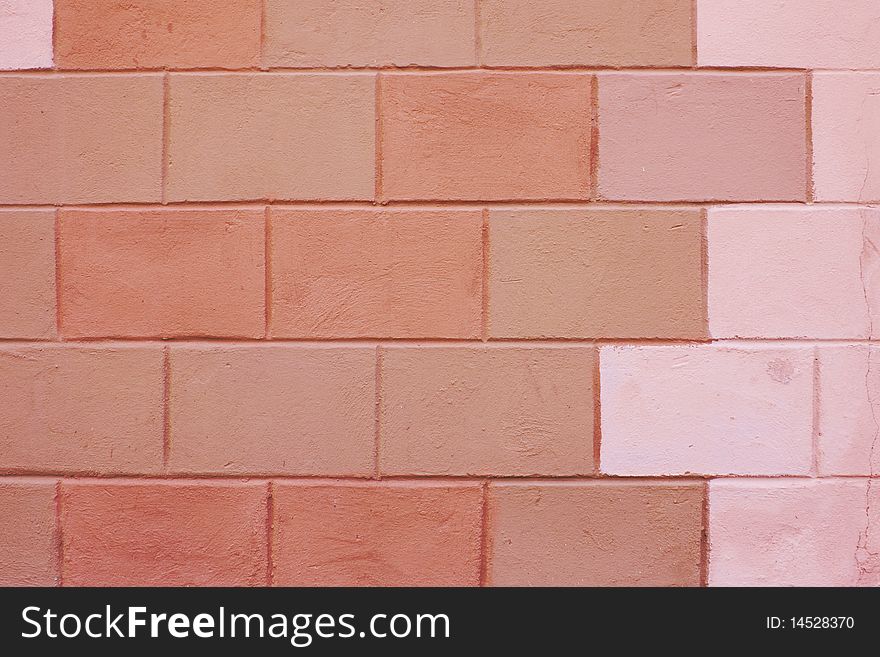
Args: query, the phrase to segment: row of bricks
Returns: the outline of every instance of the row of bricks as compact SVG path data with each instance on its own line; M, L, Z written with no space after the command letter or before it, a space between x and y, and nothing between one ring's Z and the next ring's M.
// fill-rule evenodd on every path
M434 67L587 65L592 66L749 66L808 68L880 68L880 17L875 0L847 0L846 11L841 13L838 0L542 0L385 0L381 2L358 0L187 0L55 0L54 63L60 69L192 68L426 66ZM53 66L53 0L3 0L4 22L0 24L0 68L45 68Z
M717 585L880 585L877 535L880 530L880 482L861 480L712 480L707 486L699 482L498 482L343 483L312 481L265 482L44 480L0 479L0 584L11 585L369 585L452 586L501 585L688 586Z
M12 474L125 474L337 476L590 476L596 474L635 476L696 475L874 475L880 465L875 417L880 405L880 350L864 345L815 347L702 345L602 347L599 358L591 346L364 346L187 344L171 345L94 345L4 346L0 352L0 471Z
M0 210L0 339L150 338L199 337L302 339L480 339L571 338L704 340L710 337L853 339L877 338L880 286L876 243L880 243L880 209L854 206L752 205L709 207L705 221L700 208L479 209L251 208L60 209L56 210Z
M414 200L583 200L593 198L627 201L805 201L813 195L822 201L868 201L880 199L880 170L869 166L880 154L880 73L684 72L599 73L458 71L442 73L192 73L0 75L0 142L0 202L5 205L264 200L376 200L382 202Z

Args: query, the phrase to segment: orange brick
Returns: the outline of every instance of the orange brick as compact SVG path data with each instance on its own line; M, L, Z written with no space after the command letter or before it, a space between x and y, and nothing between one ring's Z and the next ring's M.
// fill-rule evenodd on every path
M67 337L162 337L189 336L263 337L265 323L264 214L262 210L164 210L110 211L61 210L60 221L61 331Z
M480 336L482 267L480 211L305 211L272 209L271 222L272 319L270 330L273 337L311 337L474 338Z
M47 480L0 479L0 579L0 586L52 586L58 583L58 559L56 547L55 506L55 482Z
M252 586L265 584L267 568L267 484L240 482L70 482L62 484L61 515L63 543L63 583L72 586Z
M592 383L595 349L582 347L547 348L484 346L480 347L384 347L382 359L382 422L379 448L381 473L392 475L424 474L441 475L562 475L591 474L593 467L593 404Z
M0 79L0 144L0 203L31 204L133 202L159 202L161 195L162 110L162 79L160 74L127 75L5 76Z
M170 470L183 473L264 474L308 475L369 475L374 469L375 348L254 345L250 346L171 346L170 423Z
M422 483L292 484L275 483L274 487L273 564L273 583L283 586L473 586L479 584L482 491L479 485Z
M392 74L381 76L382 136L382 185L386 199L465 200L545 199L586 199L589 195L591 75L564 73L483 73L457 72L438 74Z
M261 74L171 74L170 79L170 111L167 196L170 201L266 199L308 200L372 200L374 193L375 148L375 80L373 75L265 73Z
M55 261L54 238L54 211L0 210L0 338L51 338L55 336Z
M488 524L490 529L487 583L502 586L699 586L700 577L703 489L702 484L622 482L573 483L521 483L491 484L488 493Z

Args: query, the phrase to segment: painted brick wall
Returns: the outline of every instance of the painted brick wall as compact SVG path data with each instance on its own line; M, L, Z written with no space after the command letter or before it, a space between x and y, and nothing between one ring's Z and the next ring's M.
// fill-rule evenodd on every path
M880 322L880 7L872 0L657 0L0 0L0 584L571 585L880 585L880 356L875 345Z

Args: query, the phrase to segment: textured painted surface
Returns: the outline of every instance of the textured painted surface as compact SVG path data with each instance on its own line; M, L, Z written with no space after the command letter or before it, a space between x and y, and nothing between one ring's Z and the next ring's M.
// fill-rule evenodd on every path
M8 479L0 482L0 575L0 586L55 586L58 581L56 546L55 508L56 482L49 480Z
M53 0L0 0L0 70L9 69L32 69L51 68L53 61Z

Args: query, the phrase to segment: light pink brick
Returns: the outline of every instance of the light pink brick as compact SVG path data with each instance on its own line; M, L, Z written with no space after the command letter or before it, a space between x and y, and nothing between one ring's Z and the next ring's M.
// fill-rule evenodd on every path
M53 0L0 0L0 69L28 69L51 68L53 60Z
M58 553L56 548L55 499L56 482L48 480L22 479L0 479L0 586L54 586L58 581Z

